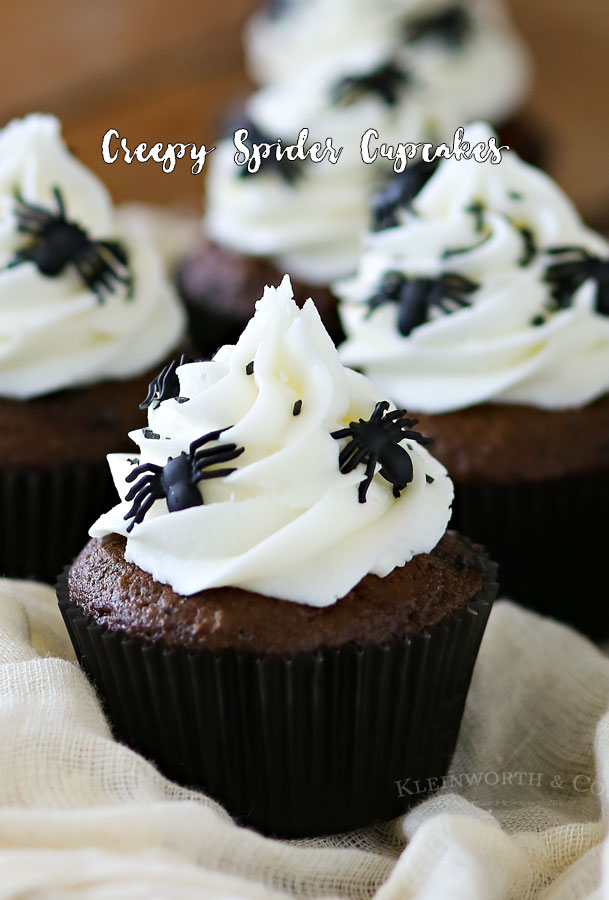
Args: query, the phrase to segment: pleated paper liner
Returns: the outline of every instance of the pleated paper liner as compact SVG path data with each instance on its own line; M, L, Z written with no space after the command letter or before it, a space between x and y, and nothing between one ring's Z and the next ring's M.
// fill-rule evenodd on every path
M491 556L498 563L501 596L508 596L540 613L560 619L597 640L609 638L609 560L607 554L607 537L609 533L609 473L517 484L457 485L451 526L475 541L483 543Z
M180 783L203 789L222 804L237 820L268 834L286 837L312 836L349 830L398 816L434 786L427 781L445 775L454 751L471 676L497 586L495 565L480 553L485 586L469 605L426 631L381 645L359 648L352 644L287 658L229 650L216 652L169 649L93 623L69 597L67 568L56 585L60 608L81 664L99 692L117 737L158 764L163 773Z
M88 540L88 529L98 516L116 503L117 497L105 458L98 463L71 463L63 466L43 467L8 467L0 470L0 575L16 578L31 578L54 583L63 566L74 557Z

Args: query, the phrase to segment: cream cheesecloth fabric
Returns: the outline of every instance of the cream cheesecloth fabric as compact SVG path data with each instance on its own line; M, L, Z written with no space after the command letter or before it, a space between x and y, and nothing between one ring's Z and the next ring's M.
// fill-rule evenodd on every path
M438 794L414 807L403 819L362 832L319 840L279 843L237 827L220 807L199 793L180 788L163 778L149 762L113 740L93 690L76 664L51 588L30 583L0 581L0 899L57 900L64 898L137 900L209 898L337 897L388 900L472 900L496 898L543 898L549 900L609 897L609 844L606 839L609 775L609 661L595 647L566 628L502 601L493 611L477 665L450 779ZM416 795L422 786L403 780L395 788Z

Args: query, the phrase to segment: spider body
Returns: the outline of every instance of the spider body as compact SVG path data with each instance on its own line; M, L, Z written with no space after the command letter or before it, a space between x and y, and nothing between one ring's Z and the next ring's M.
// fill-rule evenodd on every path
M170 399L175 399L179 402L185 402L187 398L182 398L179 396L180 386L176 370L180 366L193 362L191 358L184 353L179 360L174 360L162 369L160 373L150 382L147 395L145 399L139 406L140 409L146 409L151 406L155 409L164 401Z
M462 48L470 36L473 26L471 18L467 10L461 4L456 3L439 12L424 15L405 25L405 37L408 42L415 42L428 40L440 42L449 48L456 51Z
M398 271L390 271L384 275L377 291L368 301L369 315L377 308L387 302L397 303L397 324L399 332L404 336L409 336L413 330L428 321L432 310L436 308L447 314L451 313L456 308L462 308L470 305L467 296L479 288L478 284L456 273L445 273L435 278L409 277Z
M430 444L431 440L412 430L419 420L404 418L405 410L395 410L388 413L389 405L388 401L379 401L376 406L369 420L361 419L357 422L353 422L346 428L333 432L331 436L338 440L345 438L350 438L339 454L339 470L346 475L362 463L366 466L365 476L358 488L358 498L360 503L366 502L367 492L374 476L377 464L380 463L379 474L393 485L394 497L399 498L402 490L413 480L413 467L412 460L406 448L399 445L402 440L409 439L424 445Z
M358 101L367 95L375 95L388 106L395 106L398 101L401 91L411 83L411 76L394 62L388 62L365 74L344 77L335 84L332 93L332 98L335 103L350 105Z
M56 212L28 203L18 194L16 213L18 230L32 239L28 244L16 252L8 265L12 267L29 261L34 263L42 275L52 278L61 274L72 265L87 288L93 292L99 302L103 302L105 293L114 291L117 283L123 283L132 293L133 283L129 268L129 258L122 244L118 241L102 240L92 240L85 229L67 218L65 206L60 189L56 186L53 190L57 205Z
M599 314L609 316L609 259L604 259L589 252L583 248L573 247L555 247L546 252L560 259L546 269L544 280L549 284L551 295L558 309L567 309L572 303L574 295L587 280L596 281L595 308Z
M133 505L123 518L132 520L126 529L130 533L135 524L140 524L156 500L165 498L169 512L175 512L203 504L203 498L198 486L202 480L229 476L236 468L220 468L208 470L209 466L227 462L235 459L245 450L232 443L219 443L212 447L204 446L217 440L227 428L207 433L190 444L189 451L169 459L164 466L148 463L133 468L126 477L127 483L136 482L125 497L126 501L133 501Z
M376 232L399 225L398 214L399 210L408 206L434 173L438 164L437 160L428 163L422 160L409 165L404 171L393 175L387 185L372 198L372 214L371 229Z

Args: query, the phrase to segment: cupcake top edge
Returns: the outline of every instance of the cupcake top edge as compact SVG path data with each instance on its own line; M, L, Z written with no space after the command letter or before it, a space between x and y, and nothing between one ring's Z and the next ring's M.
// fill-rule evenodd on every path
M23 399L109 379L121 379L139 375L160 362L180 343L185 327L184 315L146 224L121 218L102 182L71 154L62 137L60 122L51 115L33 114L13 121L0 131L0 397Z
M522 161L513 150L504 150L499 163L450 158L434 166L420 163L395 178L374 204L375 229L367 234L356 274L335 284L341 319L347 338L338 351L344 363L362 369L395 402L423 413L449 412L486 402L525 404L547 409L581 407L609 392L609 242L586 227L570 200L549 176ZM477 123L465 129L465 138L472 146L496 136L488 124Z
M132 434L140 453L111 455L108 459L121 502L96 522L90 533L94 538L117 532L127 538L125 558L184 596L212 587L231 586L317 607L332 605L369 573L384 576L419 553L431 552L446 531L454 489L445 469L425 448L428 442L402 410L395 410L363 376L343 366L311 300L298 309L287 276L278 288L267 287L237 345L222 347L211 361L182 360L167 368L151 386L147 400L149 427Z

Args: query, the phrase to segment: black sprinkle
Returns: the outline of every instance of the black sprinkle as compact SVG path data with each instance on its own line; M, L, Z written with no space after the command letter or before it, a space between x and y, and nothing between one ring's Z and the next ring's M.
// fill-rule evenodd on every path
M524 267L528 266L537 254L537 244L534 232L530 228L523 226L518 229L519 232L523 241L523 252L518 262L520 266Z
M302 407L302 400L300 399L294 403L293 409L293 413L292 411L293 416L297 416L300 415Z
M246 365L245 371L248 376L252 375L254 371L254 361L252 360L251 362Z
M447 248L442 252L441 257L443 259L448 259L454 256L467 253L476 250L489 240L491 236L490 232L480 241L478 243L471 246L467 246L454 248Z
M160 440L160 434L156 433L148 428L143 428L143 436L147 439L156 440Z
M139 462L139 458L130 458L127 460L130 465L137 465Z
M179 397L175 398L176 402L180 404L187 402L188 402L189 398L185 397Z
M531 319L531 325L537 327L544 325L546 320L545 320L544 316L540 315L538 315Z
M476 232L481 233L484 229L484 219L485 207L482 201L477 200L464 209L465 211L473 215L475 219L475 228Z
M434 478L431 476L427 474L426 475L426 480L427 484L433 484L434 482Z
M162 609L163 614L167 615L171 614L172 610L170 607L166 606L165 605Z

